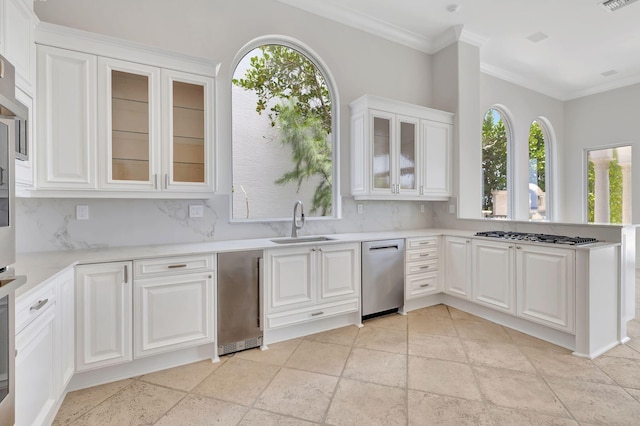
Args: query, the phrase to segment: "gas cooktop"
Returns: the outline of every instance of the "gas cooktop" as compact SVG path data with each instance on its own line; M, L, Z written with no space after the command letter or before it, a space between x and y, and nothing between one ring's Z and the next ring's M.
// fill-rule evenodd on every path
M485 231L474 234L477 236L497 238L511 240L535 242L559 244L572 245L577 245L588 244L597 242L597 239L588 237L572 237L559 235L515 232L497 231Z

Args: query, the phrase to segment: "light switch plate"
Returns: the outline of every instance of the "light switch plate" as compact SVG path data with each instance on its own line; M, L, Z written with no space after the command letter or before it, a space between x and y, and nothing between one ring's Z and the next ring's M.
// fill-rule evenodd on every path
M362 214L363 212L363 205L361 204L357 204L357 214Z
M76 208L76 220L88 220L89 218L89 206L85 205L77 205Z
M189 217L192 218L199 218L203 217L204 210L203 209L203 205L190 205L189 208Z

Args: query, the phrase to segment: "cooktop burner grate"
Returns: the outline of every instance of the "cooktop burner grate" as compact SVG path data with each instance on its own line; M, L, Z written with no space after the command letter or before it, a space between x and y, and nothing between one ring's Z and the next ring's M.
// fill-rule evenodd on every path
M597 242L597 239L589 237L572 237L559 235L532 233L513 232L503 231L482 231L475 234L477 236L497 238L512 240L536 242L549 243L555 244L576 245L588 244Z

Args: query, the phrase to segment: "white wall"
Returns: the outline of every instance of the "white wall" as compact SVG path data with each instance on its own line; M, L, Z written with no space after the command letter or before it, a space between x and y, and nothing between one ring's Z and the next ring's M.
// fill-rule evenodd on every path
M349 196L349 102L366 93L393 98L410 103L431 106L431 59L429 55L352 28L316 16L271 0L112 0L108 1L53 0L35 3L35 10L41 20L125 39L187 54L219 60L222 64L218 77L216 102L217 112L219 194L204 202L207 207L204 219L187 218L188 205L202 201L105 200L17 200L17 251L30 251L155 243L182 242L285 235L290 229L290 223L229 224L231 180L230 166L231 162L231 66L237 52L246 44L257 37L276 34L296 38L317 53L326 64L337 84L340 110L340 186L343 199L343 219L307 223L301 234L418 228L431 225L429 205L426 214L419 214L419 204L408 202L366 202L363 215L355 215L355 202ZM89 221L75 221L75 204L88 204L92 213Z

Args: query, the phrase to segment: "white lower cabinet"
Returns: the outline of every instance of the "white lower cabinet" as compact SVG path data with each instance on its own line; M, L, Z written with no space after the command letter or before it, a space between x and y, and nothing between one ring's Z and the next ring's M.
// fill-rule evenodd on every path
M575 250L550 247L540 247L532 245L517 245L516 252L517 277L516 281L517 301L517 315L528 320L571 333L575 333L575 293L576 289L575 270Z
M65 389L74 371L74 328L73 269L71 268L22 295L16 299L16 399L15 425L30 425L49 424L53 419L54 414L53 410L59 400L64 394Z
M58 399L56 377L57 370L56 365L58 358L56 351L56 311L55 300L50 299L36 318L16 336L16 406L15 424L19 426L39 425L45 423L50 412ZM34 308L45 299L41 299L34 304Z
M268 329L291 325L337 315L358 311L360 292L360 243L346 243L307 247L298 247L266 250L265 285L267 301L266 321Z
M450 236L444 237L445 265L445 281L444 292L448 294L468 299L470 298L471 284L471 241L469 238Z
M405 300L410 300L437 293L441 291L440 283L439 236L427 237L407 238L405 248Z
M179 349L214 342L214 300L215 286L212 255L179 257L138 261L134 262L136 273L134 280L134 356L136 358ZM190 267L198 269L207 265L211 270L202 272L190 272ZM153 271L150 278L138 278L146 274L138 271Z
M132 261L107 263L76 266L76 371L84 371L132 361Z
M515 289L514 252L515 244L474 239L472 243L472 298L474 302L511 314L515 314Z

